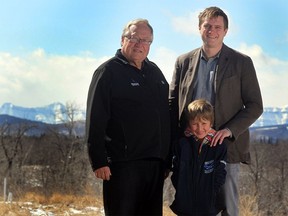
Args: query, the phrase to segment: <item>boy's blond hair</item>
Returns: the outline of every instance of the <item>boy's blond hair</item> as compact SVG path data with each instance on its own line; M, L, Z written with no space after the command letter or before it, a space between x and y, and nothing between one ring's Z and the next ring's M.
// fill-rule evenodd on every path
M214 121L214 111L213 107L207 100L203 99L198 99L196 100L195 100L188 105L187 119L189 124L189 121L197 119L203 119L207 120L211 122L211 125L213 125Z

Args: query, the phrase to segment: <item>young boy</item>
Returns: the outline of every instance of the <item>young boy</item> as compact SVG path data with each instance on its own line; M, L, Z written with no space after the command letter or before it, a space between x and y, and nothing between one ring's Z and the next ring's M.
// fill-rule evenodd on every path
M214 216L221 211L216 208L216 198L220 188L225 182L226 173L225 169L227 148L225 143L212 147L210 144L212 139L216 132L212 127L214 120L214 114L212 105L208 101L201 99L194 101L188 105L187 120L187 128L185 132L185 136L179 140L179 142L175 148L175 154L173 160L173 173L171 177L172 183L175 189L175 199L170 207L175 214L179 215L202 216Z

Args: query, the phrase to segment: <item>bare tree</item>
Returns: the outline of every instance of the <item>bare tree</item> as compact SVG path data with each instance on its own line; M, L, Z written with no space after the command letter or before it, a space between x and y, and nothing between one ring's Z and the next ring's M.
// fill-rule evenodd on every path
M246 173L245 178L241 187L242 193L244 195L250 194L252 198L255 197L257 201L257 205L258 209L262 212L266 212L266 215L288 215L288 211L287 207L288 201L288 193L287 189L288 177L288 152L286 151L287 143L279 141L277 144L266 144L262 143L252 144L251 147L252 164L248 166L242 171L242 175ZM251 178L246 178L248 176Z
M23 142L25 135L26 132L35 127L35 126L24 123L21 123L13 125L9 123L5 122L7 123L2 124L0 128L0 147L3 151L5 159L7 163L7 165L4 172L4 176L8 176L11 177L12 173L13 164L17 159L17 165L19 169L22 165L24 160L26 157L27 153L28 152L23 150Z
M79 108L75 103L68 102L64 108L60 110L56 113L56 118L60 119L61 125L60 123L56 129L51 130L54 138L53 143L56 147L58 154L60 158L61 166L57 168L59 168L59 174L57 178L60 183L61 189L68 186L76 183L78 179L74 176L81 176L87 174L86 167L85 158L85 154L83 154L84 148L84 142L83 137L77 133L77 125L80 124L84 125L84 121L78 121L77 116L81 110Z
M283 215L288 215L288 209L287 205L288 201L288 193L287 189L288 175L288 153L286 149L287 149L287 143L281 143L281 142L276 146L275 147L274 156L272 160L273 160L273 171L274 169L273 185L276 187L275 190L277 193L278 203L278 207L282 206L281 207L281 209L283 213Z

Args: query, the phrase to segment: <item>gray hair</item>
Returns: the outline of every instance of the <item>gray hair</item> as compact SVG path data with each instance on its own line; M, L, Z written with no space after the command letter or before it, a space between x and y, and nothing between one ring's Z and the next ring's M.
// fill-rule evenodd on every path
M124 37L130 34L130 28L132 25L136 25L140 23L145 23L151 31L152 38L153 40L153 29L151 25L150 25L148 20L146 19L139 18L134 20L133 20L127 23L123 30L122 35L122 37Z

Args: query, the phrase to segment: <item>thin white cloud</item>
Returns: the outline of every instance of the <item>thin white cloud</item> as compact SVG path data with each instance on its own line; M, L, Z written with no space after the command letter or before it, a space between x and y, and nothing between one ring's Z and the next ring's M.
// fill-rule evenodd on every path
M150 60L156 63L163 73L168 83L170 83L171 82L174 66L177 56L177 53L172 50L165 47L160 47L156 48L152 56L151 54L151 58Z
M200 10L195 12L191 12L185 16L172 17L171 20L172 25L173 29L177 32L183 33L187 35L197 35L195 34L199 35L198 24L198 15L200 11Z
M47 105L54 102L60 102L64 103L68 101L76 101L81 106L85 106L88 88L94 71L101 63L105 61L109 57L104 57L100 59L96 59L90 56L68 56L50 55L46 54L44 50L39 49L23 57L18 56L14 56L8 53L0 53L0 95L1 93L0 105L6 102L10 102L16 105L32 107Z

